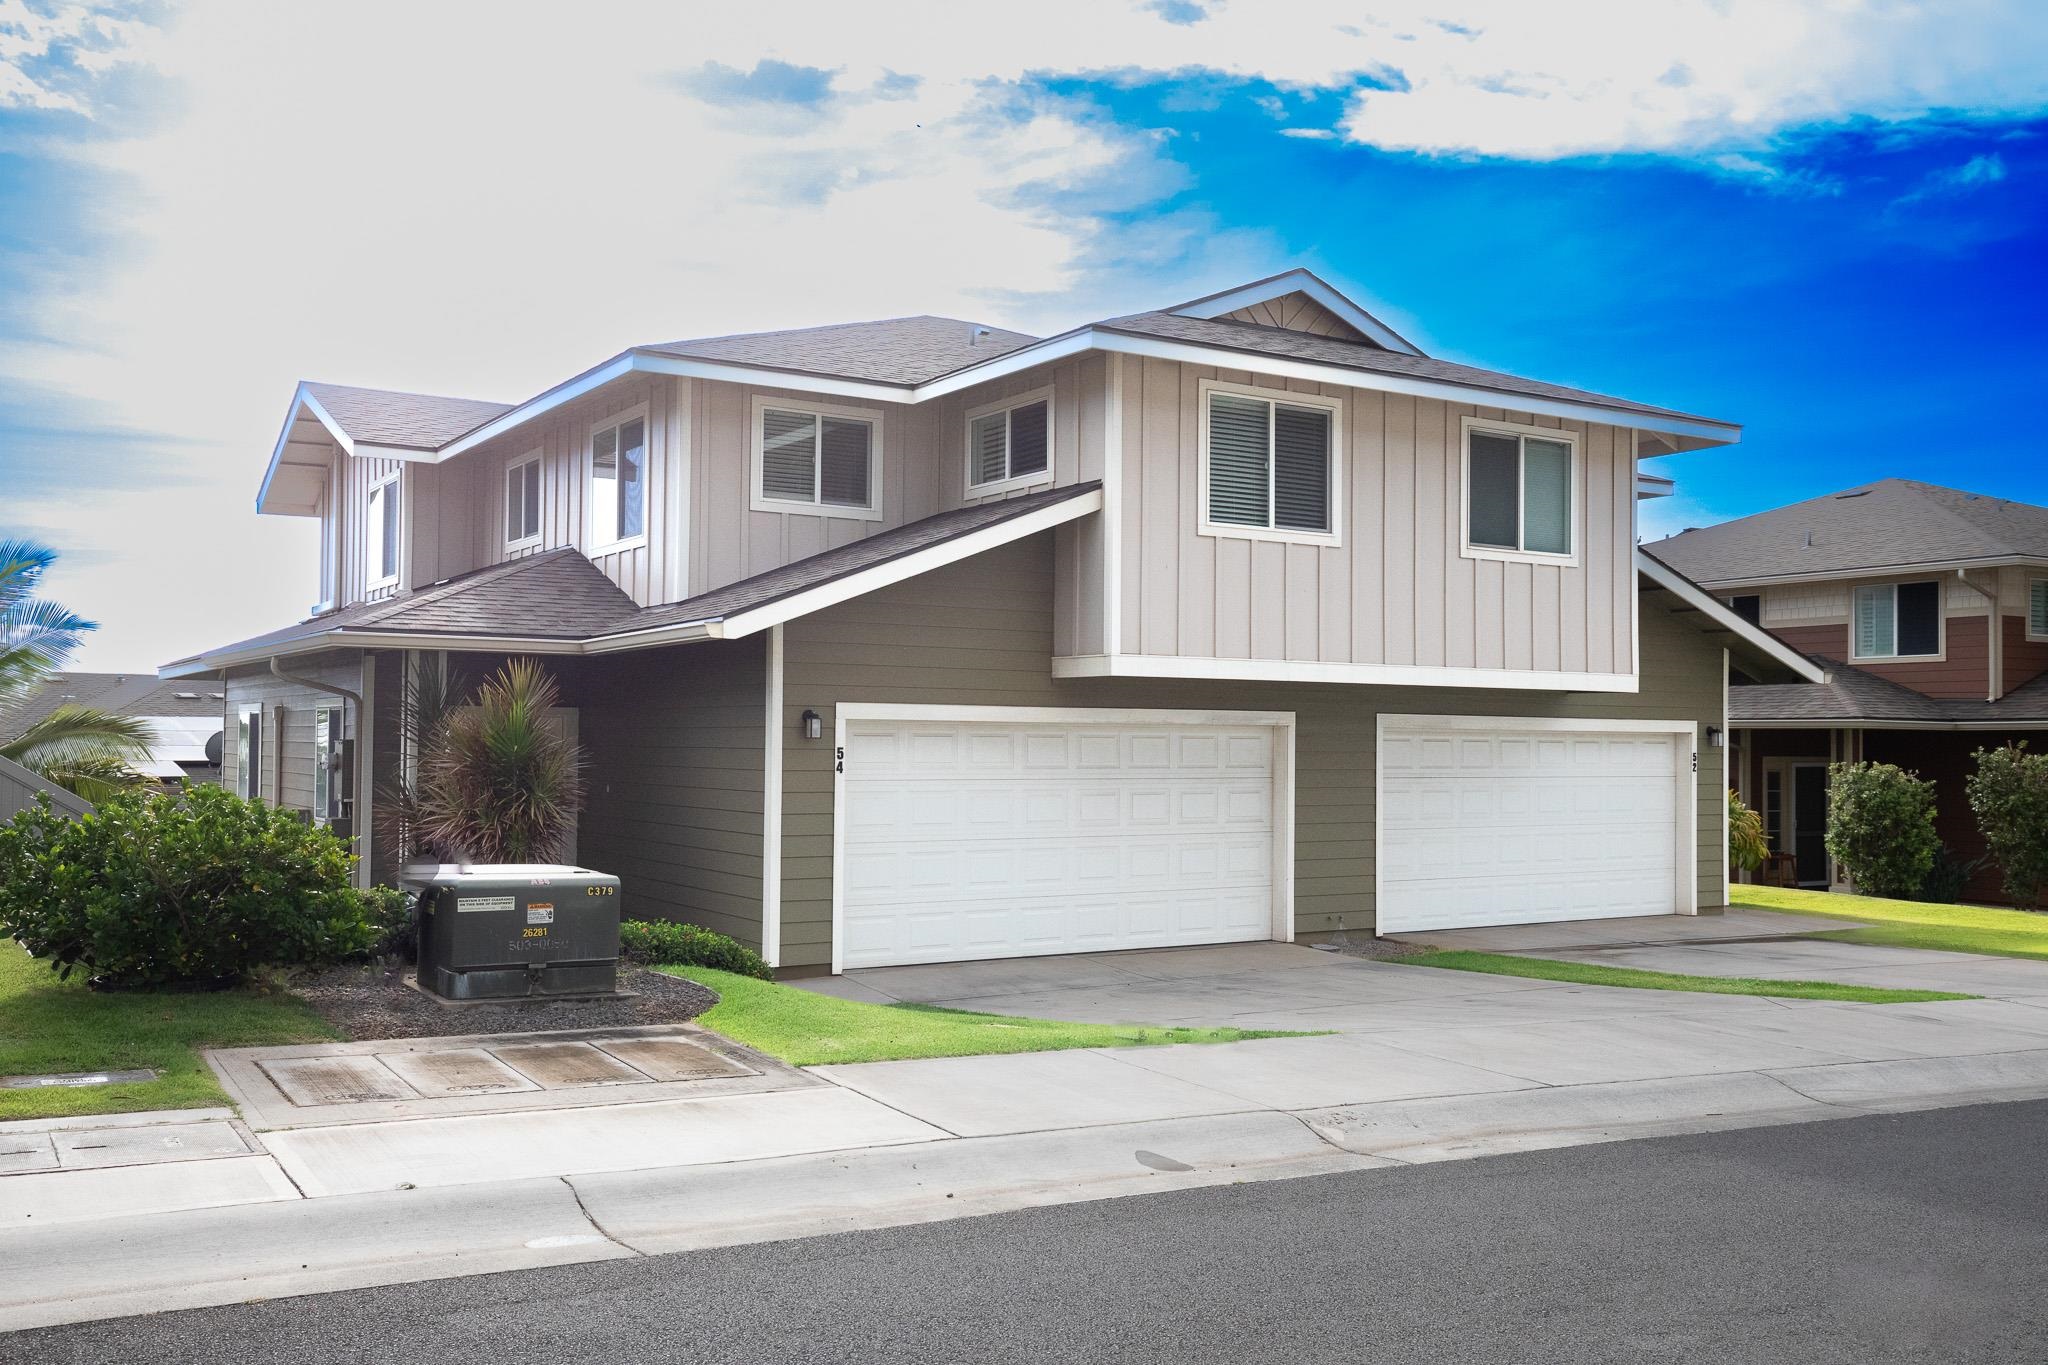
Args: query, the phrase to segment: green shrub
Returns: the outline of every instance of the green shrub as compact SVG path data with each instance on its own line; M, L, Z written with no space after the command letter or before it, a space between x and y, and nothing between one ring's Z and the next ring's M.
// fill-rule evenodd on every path
M731 938L694 924L666 921L625 921L620 926L622 950L629 959L647 965L674 965L707 967L767 980L774 976L762 956Z
M1977 771L1966 779L1967 796L1991 856L2002 872L2006 893L2021 907L2038 908L2048 887L2048 755L2026 753L2023 745L1977 751Z
M1913 899L1928 903L1951 904L1961 899L1969 882L1989 859L1982 857L1963 860L1944 844L1938 847L1934 860Z
M1745 804L1733 788L1727 792L1729 840L1728 854L1731 864L1742 871L1754 871L1762 866L1770 851L1761 816Z
M261 966L321 965L371 948L378 931L350 878L354 859L332 832L216 787L202 786L180 795L131 793L114 796L89 815L64 820L44 802L0 826L0 936L17 938L32 955L48 960L62 976L82 967L108 984L150 985L242 979Z
M1939 843L1934 826L1934 785L1892 764L1866 763L1835 763L1829 767L1826 849L1843 866L1858 890L1870 895L1904 899L1916 894L1933 866Z
M417 955L417 897L398 888L378 885L360 893L366 918L371 928L372 938L367 950L373 956L412 959Z

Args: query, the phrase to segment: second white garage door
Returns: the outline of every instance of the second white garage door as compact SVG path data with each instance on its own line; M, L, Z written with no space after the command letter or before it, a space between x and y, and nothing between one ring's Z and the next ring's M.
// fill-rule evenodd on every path
M847 718L840 800L840 964L846 968L1256 940L1274 936L1276 751L1283 731L1270 724L1119 721L965 720L950 712L942 718Z
M1694 909L1692 726L1677 722L1598 721L1534 723L1464 717L1384 716L1380 728L1377 928L1379 933L1673 913Z

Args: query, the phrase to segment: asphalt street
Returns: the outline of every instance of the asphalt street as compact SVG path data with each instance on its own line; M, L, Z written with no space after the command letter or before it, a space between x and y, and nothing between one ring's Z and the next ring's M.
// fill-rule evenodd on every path
M0 1335L0 1362L429 1362L433 1365L582 1365L586 1362L1232 1362L1513 1362L2041 1362L2048 1359L2048 1101L1582 1147L1524 1155L1112 1200L894 1230L342 1293Z

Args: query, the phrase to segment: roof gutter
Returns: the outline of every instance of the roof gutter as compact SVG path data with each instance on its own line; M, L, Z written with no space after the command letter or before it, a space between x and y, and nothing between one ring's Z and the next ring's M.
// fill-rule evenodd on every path
M1781 574L1693 580L1707 589L1735 589L1831 581L1862 577L1875 578L1917 573L1934 573L2003 567L2048 567L2048 556L2009 554L2005 555L1855 566Z

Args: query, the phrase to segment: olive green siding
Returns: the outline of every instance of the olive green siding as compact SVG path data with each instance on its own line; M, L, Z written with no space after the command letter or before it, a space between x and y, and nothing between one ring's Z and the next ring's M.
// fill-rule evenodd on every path
M632 919L674 919L697 923L760 947L765 711L763 640L709 642L582 661L563 669L566 701L579 707L579 739L586 752L586 805L579 824L579 861L622 878L623 914Z
M1372 922L1376 717L1394 713L1690 720L1699 727L1723 725L1722 646L1662 608L1655 593L1641 598L1642 691L1634 694L1538 692L1137 678L1053 680L1048 671L1053 639L1054 536L1049 532L791 621L784 628L784 797L782 826L783 967L814 967L830 963L833 806L832 737L836 702L1291 711L1296 714L1295 915L1298 934L1368 929ZM1699 782L1699 892L1703 907L1723 903L1721 750L1702 749ZM824 739L801 739L799 717L808 708L824 716Z

